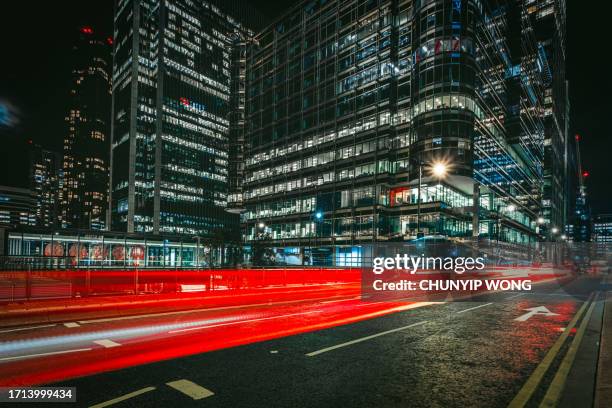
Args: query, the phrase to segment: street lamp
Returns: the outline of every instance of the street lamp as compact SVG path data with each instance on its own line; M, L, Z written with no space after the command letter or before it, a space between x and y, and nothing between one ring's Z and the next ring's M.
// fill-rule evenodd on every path
M497 242L499 246L501 227L501 215L505 212L513 212L517 210L517 209L516 205L512 204L510 204L506 207L504 208L503 209L499 203L497 206Z
M553 227L551 230L552 234L557 234L559 231L560 230L556 227Z
M265 223L263 222L259 222L258 227L263 230L265 227Z
M444 163L442 162L438 162L433 164L432 169L432 174L435 176L440 179L445 177L448 171L448 166Z
M545 219L542 217L538 217L537 219L537 223L541 225L545 223Z
M419 175L417 193L417 238L419 238L421 234L420 230L421 198L421 189L423 168L424 162L419 160ZM435 177L439 179L443 179L446 175L448 171L448 166L445 162L439 161L431 163L431 172Z

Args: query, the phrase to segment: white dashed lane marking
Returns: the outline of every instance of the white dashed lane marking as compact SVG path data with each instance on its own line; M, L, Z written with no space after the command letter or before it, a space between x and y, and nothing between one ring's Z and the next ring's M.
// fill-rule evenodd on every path
M178 380L166 383L169 386L186 395L190 397L194 400L198 400L206 398L214 395L213 392L193 382L185 379L180 379L182 380Z
M93 341L94 343L102 346L106 348L110 348L119 346L122 344L120 344L108 339L100 339L102 340L97 340Z
M484 307L488 306L494 303L486 303L488 304L484 304L470 308L458 311L458 312L455 313L459 314L464 313L470 311Z

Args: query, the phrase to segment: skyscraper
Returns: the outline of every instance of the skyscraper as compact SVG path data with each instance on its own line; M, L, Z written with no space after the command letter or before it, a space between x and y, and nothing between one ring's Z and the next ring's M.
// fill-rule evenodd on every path
M235 58L243 55L233 50L253 34L224 10L206 1L170 0L120 0L116 2L115 16L113 82L110 219L113 229L130 232L207 236L221 230L238 232L238 216L226 211L228 199L229 140L234 112L244 108L244 101L232 100L232 88L238 84L232 81Z
M536 220L541 209L544 156L544 105L547 62L535 34L535 22L528 9L530 2L517 0L482 2L473 0L389 1L340 0L324 2L302 2L257 35L248 60L246 161L243 191L246 208L245 234L248 242L265 233L279 246L291 252L309 246L328 247L338 260L355 245L366 242L411 239L421 234L484 238L522 243L536 240Z
M59 188L63 185L61 164L62 160L61 154L51 151L45 149L40 146L36 145L30 150L30 189L33 193L36 199L35 215L36 219L36 226L54 228L58 227L58 217L59 199L60 195Z
M528 14L533 17L538 47L537 51L540 56L542 63L544 94L544 122L545 126L544 141L544 184L542 200L542 216L545 220L544 231L554 228L560 228L568 223L573 211L577 189L571 182L575 176L572 164L572 138L569 133L569 105L568 85L565 74L566 48L566 12L564 0L526 0Z
M107 207L109 168L110 92L110 61L112 39L103 37L91 27L86 26L79 29L72 54L72 73L69 108L65 119L67 130L63 148L63 185L61 193L61 223L64 228L105 229L105 211Z

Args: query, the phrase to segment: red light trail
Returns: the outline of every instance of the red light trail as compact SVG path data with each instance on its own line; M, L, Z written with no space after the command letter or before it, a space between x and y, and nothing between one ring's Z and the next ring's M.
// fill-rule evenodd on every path
M0 330L4 341L0 345L0 385L32 385L46 383L175 358L334 327L438 303L415 300L378 302L360 298L361 271L357 269L317 270L281 270L239 270L185 271L140 271L142 282L172 282L172 292L139 297L145 301L151 296L161 306L144 315L130 313L130 309L139 307L133 296L127 296L122 308L123 315L115 313L112 318L103 313L98 318L90 313L87 318L64 324L42 324L38 327ZM106 271L89 283L89 290L126 290L134 281L120 282L133 276L133 271ZM201 285L206 281L206 298L202 299L202 293L179 293L183 285ZM557 333L559 324L568 319L565 312L547 324L546 331ZM55 305L95 301L94 297L47 302ZM555 279L554 275L547 273L531 276L536 280ZM524 339L525 342L543 342L536 332L533 338ZM502 276L505 271L496 271L486 277ZM59 279L65 272L47 272ZM71 272L78 276L87 272L78 270ZM571 313L573 305L568 305L567 312ZM80 283L79 290L87 289ZM178 310L175 305L184 302Z

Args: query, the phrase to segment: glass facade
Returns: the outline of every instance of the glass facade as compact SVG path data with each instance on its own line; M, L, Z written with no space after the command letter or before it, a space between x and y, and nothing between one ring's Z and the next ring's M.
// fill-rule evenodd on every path
M72 71L69 108L65 120L68 130L63 142L62 184L60 190L60 223L63 228L106 229L106 210L108 206L110 114L111 89L110 64L112 45L112 39L103 37L91 27L86 26L79 29L72 55Z
M238 232L238 216L227 212L229 185L229 143L232 115L245 104L232 100L232 89L238 85L231 78L236 61L234 47L243 43L249 32L241 24L214 5L204 1L170 0L120 0L116 2L113 80L111 199L110 205L111 223L114 230L129 232L210 236L216 231L228 229Z
M571 222L574 204L574 197L578 189L576 177L577 169L572 145L574 141L569 132L569 108L568 83L565 76L566 13L565 0L531 0L527 2L527 11L534 21L535 33L538 43L538 57L543 72L544 100L543 104L545 132L544 149L544 182L542 202L542 217L546 220L541 230L548 234L552 228L561 228Z
M36 213L37 203L35 194L31 190L7 186L0 186L0 227L11 228L26 227L36 225Z
M40 227L58 227L59 188L62 184L63 179L62 175L61 166L62 158L60 154L44 149L37 145L30 150L30 189L36 197L36 207L35 211L36 221L36 225Z
M612 214L602 214L594 217L593 218L592 237L591 241L600 244L612 244Z
M256 36L248 55L246 99L247 119L243 197L246 209L242 232L247 242L266 237L283 246L356 245L363 242L412 239L419 233L460 237L476 236L526 243L536 238L535 220L541 209L544 156L544 119L545 77L540 42L534 34L535 19L529 12L530 2L487 2L459 0L338 0L302 2ZM435 177L431 168L441 162L447 171L443 177Z
M47 232L43 233L29 232L9 232L8 237L8 256L30 257L43 261L47 258L62 259L67 258L67 266L94 267L180 267L210 266L211 262L216 265L220 258L218 253L211 257L211 252L216 250L191 240L169 239L163 240L158 237L147 237L114 234L72 233L64 231L61 235Z

